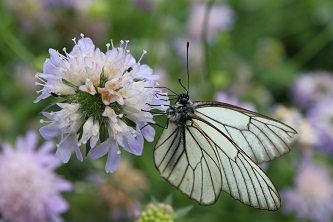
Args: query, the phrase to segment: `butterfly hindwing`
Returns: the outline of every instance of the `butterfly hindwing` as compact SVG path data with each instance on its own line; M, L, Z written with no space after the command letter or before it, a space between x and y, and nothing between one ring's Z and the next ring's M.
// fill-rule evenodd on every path
M192 126L205 135L205 137L209 139L219 158L221 166L222 184L222 190L228 193L233 197L248 205L261 209L272 210L276 210L280 208L280 197L276 189L270 180L260 168L252 161L250 157L239 148L236 143L228 138L223 133L213 126L199 117L193 119Z
M163 131L155 147L154 154L154 158L155 164L159 171L162 177L169 181L173 185L175 186L192 199L203 205L209 205L215 203L221 191L222 186L220 165L218 156L211 147L210 141L205 138L203 138L199 131L192 127L179 126L169 121L168 128Z

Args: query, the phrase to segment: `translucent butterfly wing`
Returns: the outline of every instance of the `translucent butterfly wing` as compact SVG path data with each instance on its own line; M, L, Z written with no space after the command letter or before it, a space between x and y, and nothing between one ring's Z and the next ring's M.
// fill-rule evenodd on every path
M206 139L210 141L211 147L217 153L220 160L222 179L222 190L230 194L230 195L244 203L259 209L274 210L279 209L281 204L280 197L276 189L270 180L260 168L252 161L250 157L243 152L236 144L215 127L199 117L194 117L198 119L193 119L192 127L200 132Z
M201 118L215 126L232 140L256 163L260 163L272 160L290 151L288 144L293 141L293 136L297 133L295 130L283 123L265 116L239 107L224 103L204 101L202 102L194 102L195 110L195 114Z
M203 140L204 146L202 147L198 145L198 141L196 141L202 137L197 131L191 132L183 126L178 126L172 122L169 121L168 128L163 131L155 147L154 154L154 158L155 164L161 175L164 178L191 198L204 205L209 205L215 203L221 191L222 183L220 164L218 156L210 146L207 140Z
M260 168L228 138L224 136L222 132L203 121L194 119L191 121L187 121L187 127L183 126L178 126L169 121L169 128L164 130L155 148L154 157L156 165L163 177L191 198L203 205L207 205L215 203L222 189L235 198L246 204L262 209L277 210L280 206L280 197L274 186L266 175L262 172Z

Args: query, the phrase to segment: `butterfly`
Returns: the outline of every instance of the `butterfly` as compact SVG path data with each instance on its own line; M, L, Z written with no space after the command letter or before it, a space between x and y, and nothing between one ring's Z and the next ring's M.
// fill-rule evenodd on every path
M210 205L216 202L221 192L224 191L243 203L259 209L276 210L281 207L281 200L278 192L270 180L257 164L272 160L290 151L288 144L292 142L294 135L298 133L291 127L277 120L227 103L211 101L203 101L191 102L187 89L178 81L187 92L176 95L176 102L169 107L167 125L163 131L154 148L154 162L161 176L189 197L202 205Z

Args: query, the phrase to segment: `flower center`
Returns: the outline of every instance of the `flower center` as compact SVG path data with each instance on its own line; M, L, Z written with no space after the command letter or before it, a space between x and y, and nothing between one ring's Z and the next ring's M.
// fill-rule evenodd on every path
M94 118L95 119L100 120L104 118L106 118L102 116L103 111L104 113L105 106L102 101L101 96L102 95L98 94L92 95L86 92L83 92L81 91L79 89L75 95L78 104L79 102L80 106L80 110L84 115L85 119L90 117L93 116Z

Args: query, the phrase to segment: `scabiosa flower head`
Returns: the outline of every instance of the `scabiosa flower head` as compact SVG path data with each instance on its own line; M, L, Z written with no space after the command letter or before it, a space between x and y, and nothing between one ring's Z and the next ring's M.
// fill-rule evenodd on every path
M324 152L329 154L333 154L333 111L332 113L333 107L333 98L328 98L323 100L319 103L312 107L308 112L309 119L311 124L317 132L319 138L318 141L317 146L319 150L324 151Z
M281 195L284 202L283 208L285 212L289 213L296 212L297 217L301 219L309 219L315 221L322 222L326 222L331 221L333 209L333 181L331 176L328 170L324 165L318 165L311 163L302 163L297 173L295 180L295 186L292 188L286 188L281 191Z
M305 75L301 75L294 83L292 89L292 95L295 102L304 108L309 108L323 99L328 98L333 98L333 77L332 73L324 72L319 72L315 73L310 73Z
M120 160L120 153L119 146L136 155L142 155L144 137L147 141L152 141L155 135L154 129L147 123L154 123L152 114L148 112L152 107L165 111L168 107L169 102L165 94L161 93L160 89L154 88L158 76L152 74L152 70L149 66L140 64L141 59L145 52L137 62L127 49L128 41L122 41L119 47L108 44L106 53L101 52L99 48L95 48L91 39L86 37L82 34L78 43L74 38L75 46L69 54L64 48L65 56L52 49L49 50L50 57L44 64L43 73L37 73L36 77L43 83L36 83L43 86L35 103L52 95L63 100L56 104L61 110L54 112L43 112L44 116L50 120L50 124L41 128L40 132L45 139L51 139L61 134L61 139L56 154L63 162L68 162L73 148L79 161L83 161L80 145L86 145L87 152L91 149L90 155L92 159L96 159L108 153L107 163L105 168L107 172L114 172L118 167Z
M55 222L62 221L59 215L67 210L68 206L64 199L60 196L59 192L71 190L71 184L55 174L54 170L61 165L60 161L49 152L54 148L53 142L46 142L38 149L36 149L38 138L36 133L31 131L27 133L25 137L18 138L16 144L16 149L14 149L8 144L3 144L0 156L0 211L2 218L9 221L22 222L43 222L50 221Z

